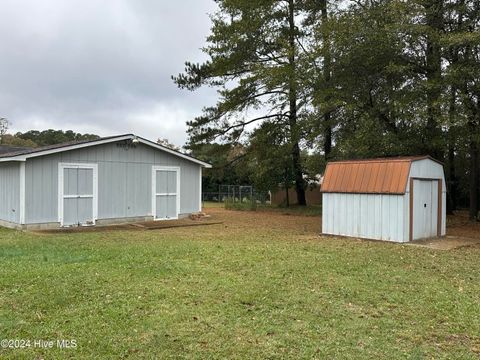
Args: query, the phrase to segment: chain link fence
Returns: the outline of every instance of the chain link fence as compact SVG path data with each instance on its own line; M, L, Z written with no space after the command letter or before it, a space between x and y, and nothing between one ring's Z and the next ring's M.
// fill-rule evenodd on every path
M252 185L220 185L217 192L202 192L202 199L203 203L207 202L211 202L235 204L271 204L271 196L269 192L257 192Z

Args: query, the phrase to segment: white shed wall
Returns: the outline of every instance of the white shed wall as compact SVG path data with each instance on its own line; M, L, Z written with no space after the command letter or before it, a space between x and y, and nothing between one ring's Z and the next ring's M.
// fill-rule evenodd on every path
M4 163L0 164L0 220L8 222L18 223L20 219L20 164L15 162L10 163Z
M401 242L407 242L410 238L410 179L414 178L435 180L441 178L442 186L441 225L441 235L446 235L446 188L443 165L429 159L412 161L405 194L399 195L375 194L333 193L323 193L322 233L328 234ZM431 206L436 207L437 198L433 197ZM432 227L437 223L432 220Z
M408 206L405 210L405 204L408 204L408 198L404 195L360 194L323 193L323 203L322 232L326 234L338 235L381 240L400 242L408 241Z

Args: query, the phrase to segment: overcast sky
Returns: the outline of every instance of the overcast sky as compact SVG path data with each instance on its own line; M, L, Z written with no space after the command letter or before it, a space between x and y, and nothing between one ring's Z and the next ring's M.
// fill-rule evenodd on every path
M167 138L176 145L183 145L186 139L186 121L201 113L201 107L215 103L215 92L209 89L192 92L178 89L169 77L184 70L184 60L201 61L204 57L199 49L203 46L210 27L209 13L213 13L216 7L212 0L0 0L0 117L7 117L12 124L11 131L42 130L50 128L92 133L105 136L132 132L150 139Z

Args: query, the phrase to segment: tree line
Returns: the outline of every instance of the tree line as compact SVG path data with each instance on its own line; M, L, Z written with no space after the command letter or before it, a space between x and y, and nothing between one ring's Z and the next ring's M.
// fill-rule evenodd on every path
M50 129L41 131L35 130L30 130L23 132L18 132L14 134L9 134L8 131L9 123L4 117L2 122L0 118L0 129L4 129L0 133L0 145L6 145L29 148L33 148L58 144L72 142L94 140L100 138L98 135L85 133L85 134L77 133L71 130L66 131Z
M221 182L224 176L233 181L250 181L260 188L272 188L281 184L295 187L300 205L305 205L305 188L308 177L322 172L328 160L407 155L430 155L444 163L448 188L447 208L449 212L468 205L471 220L477 218L480 207L480 2L473 0L362 0L340 1L316 0L217 0L218 9L211 17L211 31L202 50L208 56L204 63L185 62L185 72L172 77L178 87L192 91L204 86L215 87L218 92L217 104L206 104L202 114L189 122L189 148L196 154L217 164L208 181Z

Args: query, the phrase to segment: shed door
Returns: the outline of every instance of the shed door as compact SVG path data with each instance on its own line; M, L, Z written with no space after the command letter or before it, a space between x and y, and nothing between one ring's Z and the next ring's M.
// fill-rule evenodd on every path
M429 180L413 179L413 239L419 239L433 237L437 236L438 197L438 180Z
M73 165L62 165L60 168L61 183L59 184L62 188L61 199L61 205L59 211L60 217L60 221L63 226L69 226L76 225L80 226L89 225L94 225L95 221L95 183L96 179L94 167L79 166Z
M152 189L154 190L153 206L154 220L160 220L177 219L179 212L179 169L175 168L157 167L153 167L153 185Z

